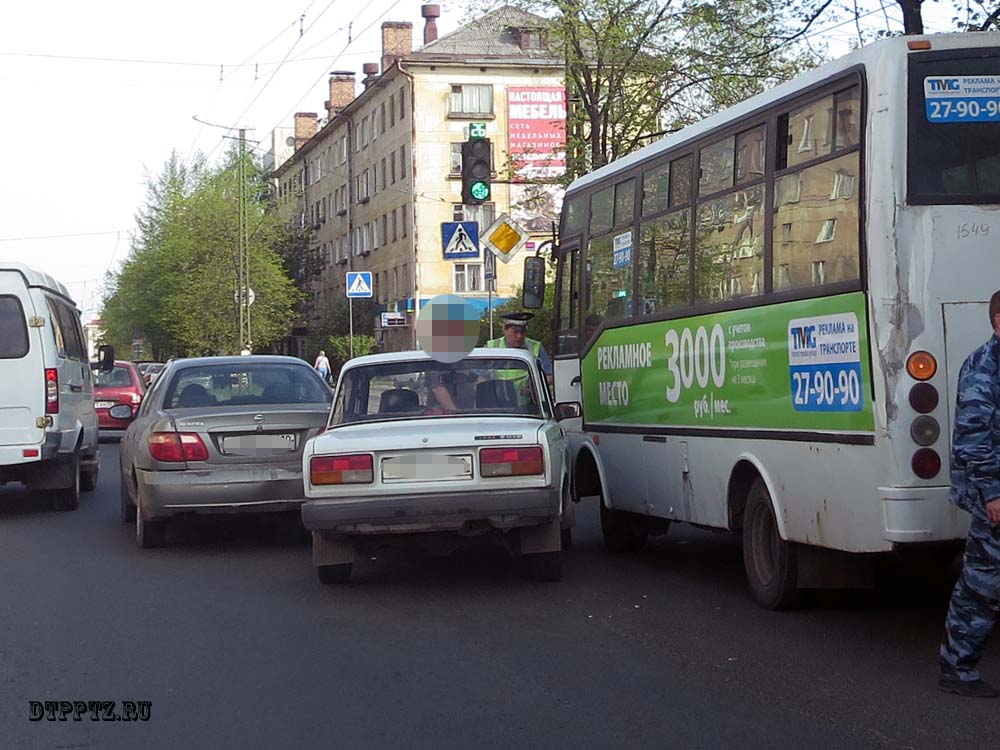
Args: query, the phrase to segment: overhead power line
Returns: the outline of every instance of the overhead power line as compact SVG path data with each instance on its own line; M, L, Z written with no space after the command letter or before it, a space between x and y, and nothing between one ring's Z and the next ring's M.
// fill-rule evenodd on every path
M116 234L123 232L128 232L132 229L120 229L118 230L113 230L94 232L87 232L47 235L11 237L0 237L0 242L11 242L69 238L98 236Z

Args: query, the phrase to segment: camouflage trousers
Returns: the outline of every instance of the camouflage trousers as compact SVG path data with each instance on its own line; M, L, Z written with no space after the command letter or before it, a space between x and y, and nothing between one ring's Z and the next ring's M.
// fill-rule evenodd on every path
M945 626L945 637L940 649L940 668L944 675L972 681L981 678L976 668L981 659L988 639L1000 613L1000 527L992 525L979 510L973 516L966 544L962 572L953 592Z

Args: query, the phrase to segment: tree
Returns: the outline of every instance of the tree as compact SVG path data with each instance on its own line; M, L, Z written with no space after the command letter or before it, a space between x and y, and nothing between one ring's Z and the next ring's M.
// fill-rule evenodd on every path
M155 358L238 352L239 348L237 281L239 222L239 154L233 149L218 168L208 169L198 162L188 168L173 154L158 178L149 182L146 204L138 216L139 231L130 254L121 271L109 281L102 318L107 340L119 346L126 345L139 333L149 343ZM250 229L247 249L255 301L250 308L252 337L257 351L287 334L302 296L285 267L292 248L301 247L302 238L287 229L269 198L267 178L251 156L245 156L247 224Z
M660 137L748 97L817 63L815 58L788 47L775 47L773 40L787 32L776 0L729 0L722 2L695 0L520 0L520 7L547 17L544 29L550 48L564 56L569 103L567 142L568 177L597 168Z
M857 24L859 43L866 43L870 36L889 36L901 31L894 28L884 5L876 3L872 0L859 2L855 0L852 6L834 3L830 0L788 0L787 11L797 29L790 39L804 36L816 25L823 22L853 21ZM952 20L956 31L979 31L1000 30L1000 2L996 0L949 0L953 10ZM906 35L925 33L923 12L926 5L946 5L945 0L894 0L902 15L902 33ZM886 20L886 31L866 35L857 23L859 19L875 12L882 12Z

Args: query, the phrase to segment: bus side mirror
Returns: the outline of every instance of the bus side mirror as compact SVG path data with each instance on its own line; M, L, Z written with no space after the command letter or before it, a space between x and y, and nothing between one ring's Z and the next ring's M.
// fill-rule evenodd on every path
M544 301L545 287L545 277L546 263L543 257L534 256L526 258L524 262L524 272L522 290L522 306L527 309L537 309L542 307Z
M97 369L102 372L110 372L114 369L115 355L114 347L109 345L102 345L98 347L99 360Z

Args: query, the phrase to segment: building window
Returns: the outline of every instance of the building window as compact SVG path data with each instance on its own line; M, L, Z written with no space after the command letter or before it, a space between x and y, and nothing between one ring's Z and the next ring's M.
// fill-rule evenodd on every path
M811 272L812 284L815 286L825 284L825 260L816 260L811 263Z
M400 87L398 94L399 110L399 121L402 122L405 118L405 87Z
M382 245L387 243L388 232L387 234L388 217L387 214L383 214L381 218L381 229L380 236L382 241Z
M482 281L482 263L456 263L454 266L454 292L478 292L483 290Z
M407 210L407 206L403 206L400 210L401 214L401 237L407 237L408 225Z
M380 106L380 114L379 119L380 129L383 134L386 129L386 102L382 102Z
M406 148L404 144L399 150L400 158L399 156L400 164L400 179L405 179L407 175L406 162Z
M384 189L388 186L387 177L387 172L386 159L383 157L381 160L381 183Z
M389 115L390 119L390 127L394 127L396 118L395 99L394 95L390 94L388 102Z
M792 223L782 223L782 242L787 243L791 241L792 237Z
M395 208L392 212L391 228L392 232L392 240L393 242L397 241L398 237L397 230L397 211Z
M461 175L462 163L462 142L454 142L450 144L450 174Z
M452 85L449 100L449 115L491 115L493 111L493 92L492 85L472 84L464 84L460 85Z
M840 169L835 174L834 185L833 190L830 196L831 200L838 198L852 198L855 186L855 176L847 171Z
M393 150L390 154L390 164L391 184L395 184L397 179L396 160L396 152Z
M519 44L520 48L525 50L530 49L541 49L545 48L545 39L544 35L540 30L534 29L519 29Z
M835 237L837 220L835 218L831 219L826 219L823 224L816 239L816 243L832 242Z
M464 208L463 204L457 203L459 204L453 204L453 214L452 221L456 222L460 222L464 221Z
M495 219L495 203L484 203L479 205L467 204L469 205L455 204L454 213L456 216L461 215L461 219L456 218L455 221L473 221L478 222L481 231L484 230L492 224Z

